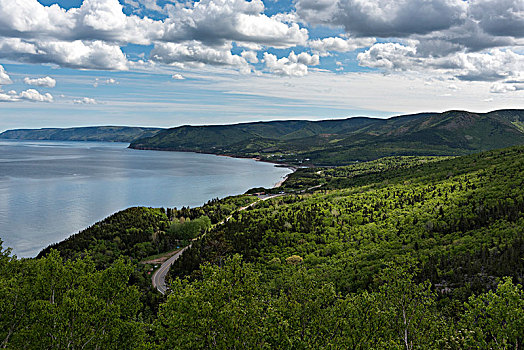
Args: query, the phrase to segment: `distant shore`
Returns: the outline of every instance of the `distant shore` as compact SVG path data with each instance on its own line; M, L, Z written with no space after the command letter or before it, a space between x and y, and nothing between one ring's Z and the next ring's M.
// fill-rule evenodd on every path
M293 172L297 170L300 166L292 165L287 163L283 163L262 159L258 157L252 157L236 155L226 154L220 154L202 151L194 150L188 150L172 148L165 148L145 147L141 146L131 147L131 143L128 147L129 149L140 150L163 151L172 152L176 152L195 153L212 155L224 157L243 159L250 159L271 164L275 164L275 166L288 168L292 170Z
M200 151L190 150L184 150L172 149L166 148L162 149L151 147L130 147L129 145L128 149L143 150L177 152L195 153L213 155L223 157L235 158L240 159L251 159L256 161L268 163L273 164L277 167L289 168L292 172L288 174L280 181L275 184L272 188L277 188L281 187L291 174L293 174L299 167L285 163L281 163L262 159L258 157L250 157L238 156L226 154L219 154Z

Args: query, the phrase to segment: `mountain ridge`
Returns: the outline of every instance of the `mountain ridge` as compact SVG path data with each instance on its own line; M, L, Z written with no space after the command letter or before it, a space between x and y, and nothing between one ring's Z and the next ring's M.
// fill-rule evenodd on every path
M134 140L129 148L174 151L188 151L244 157L252 157L268 161L301 165L341 165L359 161L371 160L386 156L415 155L461 155L516 145L524 144L524 110L508 109L482 113L454 110L441 113L421 113L398 116L387 119L364 117L316 121L275 121L203 126L192 126L188 125L162 130L153 136Z
M87 127L57 128L23 129L18 129L8 130L0 133L0 139L35 140L75 141L98 141L121 142L131 142L136 139L153 135L163 129L159 128L139 127L115 126L91 126Z
M0 134L0 139L129 142L132 149L196 152L258 159L266 161L296 165L334 166L350 164L357 161L367 161L388 156L418 155L422 156L445 155L461 155L524 144L524 109L504 109L485 113L452 110L441 113L426 112L396 116L385 119L360 116L342 119L332 119L315 121L299 120L260 121L222 125L185 125L167 129L157 128L117 126L102 126L63 128L23 129L8 130Z

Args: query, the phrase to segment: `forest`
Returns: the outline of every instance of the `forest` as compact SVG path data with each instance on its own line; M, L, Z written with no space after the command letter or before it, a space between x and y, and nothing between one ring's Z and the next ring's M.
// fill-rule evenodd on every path
M0 139L33 140L49 140L72 141L93 141L116 142L130 142L140 138L153 136L163 129L157 128L129 127L123 126L94 126L92 127L60 128L24 129L18 129L8 130L0 133Z
M243 123L230 125L182 126L160 131L154 135L136 139L130 144L130 148L143 149L200 152L214 154L253 158L279 163L296 165L335 166L347 165L357 161L368 161L387 156L407 156L464 155L489 150L524 144L524 109L509 109L482 113L454 110L441 113L424 113L397 116L386 119L363 117L354 117L345 119L313 121L295 120Z
M237 210L257 200L255 195L244 195L212 200L198 208L132 208L119 212L62 242L44 249L36 259L16 259L5 246L0 252L0 346L14 349L39 348L236 349L521 349L524 339L524 147L520 146L457 157L395 156L338 167L300 168L277 190L286 194L263 202L242 211ZM202 234L172 267L169 278L170 292L164 297L150 285L151 264L145 263L149 258L184 246Z

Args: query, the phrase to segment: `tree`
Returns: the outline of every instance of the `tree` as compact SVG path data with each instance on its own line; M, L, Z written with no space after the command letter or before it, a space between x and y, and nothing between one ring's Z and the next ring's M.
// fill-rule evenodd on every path
M465 340L467 344L482 348L503 349L507 349L512 348L517 349L522 346L524 339L524 295L521 285L514 285L509 277L505 277L498 285L495 292L491 291L477 296L471 296L465 304L465 313L461 322L466 336Z
M88 257L72 261L63 261L56 250L51 250L47 257L41 259L17 261L17 271L8 278L2 278L0 286L1 299L0 304L2 328L3 346L10 348L29 348L36 349L51 348L92 349L97 348L114 349L139 347L143 343L144 332L137 318L140 306L138 289L128 286L128 279L133 267L119 258L110 268L102 271L96 271L93 261Z
M243 263L239 254L226 259L222 267L207 264L202 266L202 279L190 283L188 279L175 279L171 285L171 292L166 303L162 305L155 326L157 341L161 348L172 349L205 349L214 348L223 349L246 348L263 348L264 338L260 336L265 316L267 293L260 287L259 276L250 265Z
M414 278L416 270L414 261L408 257L395 263L388 263L380 276L384 284L380 286L375 298L378 313L377 315L382 321L383 326L379 332L384 341L383 347L401 346L407 350L424 347L437 348L436 343L440 340L444 322L439 316L435 303L436 295L431 290L431 285L429 281L418 284L414 282Z

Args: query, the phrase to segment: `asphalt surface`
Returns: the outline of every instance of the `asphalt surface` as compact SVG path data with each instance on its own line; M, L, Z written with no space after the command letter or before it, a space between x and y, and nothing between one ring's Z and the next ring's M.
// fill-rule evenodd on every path
M165 294L168 288L165 283L165 278L168 272L170 267L182 254L185 250L191 247L191 244L182 249L167 260L160 266L160 268L156 270L152 277L152 281L153 287L155 287L160 293Z

